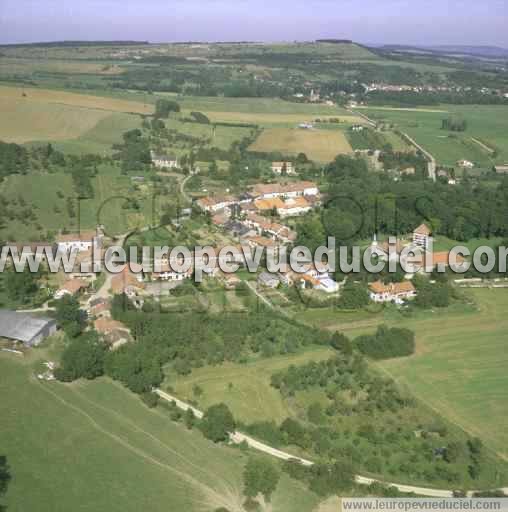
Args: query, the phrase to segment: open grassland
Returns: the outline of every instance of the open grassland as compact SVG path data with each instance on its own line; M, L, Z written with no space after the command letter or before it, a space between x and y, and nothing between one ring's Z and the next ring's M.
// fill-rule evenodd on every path
M227 126L195 123L189 122L184 122L180 119L172 117L164 120L164 124L169 129L175 130L183 134L210 140L209 146L225 150L228 150L233 142L238 141L246 137L250 134L252 129L247 127ZM189 112L185 112L183 117L188 117Z
M288 367L293 364L298 365L329 358L333 352L327 348L317 348L301 353L274 357L244 364L227 363L217 366L194 369L190 375L182 377L177 377L169 370L165 385L171 387L179 398L197 401L201 407L205 408L215 403L224 402L230 407L235 417L244 422L260 421L264 419L280 421L291 415L290 409L281 396L279 391L270 386L270 379L272 374ZM198 398L193 392L194 386L199 386L205 391Z
M71 176L65 173L20 175L10 175L0 187L1 194L16 202L10 205L10 209L16 214L23 209L22 203L30 206L38 219L34 222L27 222L22 218L4 219L5 228L0 231L0 235L5 239L21 241L45 239L48 231L55 232L64 228L74 232L79 227L83 229L91 229L100 224L104 224L108 233L117 234L146 225L152 218L152 198L149 190L144 194L132 194L130 178L121 174L117 167L101 166L97 177L93 178L94 197L90 199L82 199L78 204ZM125 198L137 197L140 207L139 211L123 208ZM68 200L74 205L75 217L70 217L68 213Z
M384 362L381 366L397 380L423 401L470 433L483 439L485 443L508 461L508 429L504 428L508 423L508 319L508 291L483 289L470 291L480 307L478 313L444 316L438 322L423 318L411 323L417 334L417 354L412 357Z
M125 512L142 510L165 511L211 512L220 507L225 507L232 512L243 512L242 473L246 457L238 450L214 445L197 432L171 422L163 410L146 408L136 396L106 379L65 385L58 383L40 383L32 376L32 365L16 356L0 354L1 429L0 453L7 456L13 477L6 496L7 509L11 512L34 510L41 512L61 512L78 509L84 512L101 510ZM273 499L271 509L275 512L311 512L317 505L318 498L283 476Z
M352 153L352 148L342 132L334 130L311 130L276 128L271 128L263 131L257 139L249 148L249 150L259 152L280 152L284 154L297 154L301 152L305 153L309 159L321 162L328 162L332 160L339 154L348 154Z
M5 76L25 74L40 73L77 74L112 75L119 75L125 70L116 64L86 62L81 61L57 60L25 59L15 58L4 58L0 60L0 77Z
M466 159L472 161L480 167L490 167L495 162L503 162L508 161L508 139L505 134L508 130L508 107L502 106L481 106L477 105L457 106L445 105L437 109L410 109L369 107L363 110L372 119L394 123L399 130L407 133L412 137L436 158L439 164L453 165L460 159ZM442 120L454 115L467 120L467 129L463 132L452 132L440 129ZM484 147L473 140L473 138L498 152L497 157L493 158L490 152Z
M380 366L424 402L445 417L473 435L481 437L488 446L504 458L508 460L508 430L500 427L508 423L508 374L506 370L508 363L508 291L504 289L487 289L475 290L467 289L466 293L476 302L476 307L458 304L444 310L422 311L408 317L389 309L347 313L331 309L310 309L300 314L299 319L317 326L344 332L352 337L371 332L381 323L410 328L416 332L417 349L415 356L383 362Z

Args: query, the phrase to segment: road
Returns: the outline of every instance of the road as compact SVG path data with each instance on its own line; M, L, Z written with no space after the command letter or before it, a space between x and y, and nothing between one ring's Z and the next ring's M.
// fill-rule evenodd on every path
M192 203L192 198L186 193L185 189L185 185L187 182L193 175L190 174L184 178L180 183L180 192L183 197L187 202Z
M266 305L271 309L275 309L275 306L265 297L258 291L255 285L253 285L250 281L244 280L246 281L243 281L252 292Z
M426 157L428 164L427 166L428 170L428 177L434 181L436 181L436 161L432 154L431 154L420 145L411 137L406 133L400 132L403 137L407 139L407 141L421 152ZM346 109L353 114L361 117L365 120L371 125L375 127L377 126L376 122L363 113L349 109Z
M429 178L436 182L436 161L434 157L420 145L412 138L408 134L401 132L402 135L427 158L428 164L428 172Z
M282 460L295 460L306 466L310 466L314 464L312 461L299 457L272 447L238 431L229 434L231 442L238 444L245 442L249 447L267 454ZM408 493L413 493L424 496L440 498L446 498L453 497L453 491L445 489L436 489L382 481L359 475L355 475L355 482L362 485L369 485L376 482L388 486L393 487L401 492ZM159 389L154 389L154 392L161 398L167 401L175 403L177 407L185 411L191 409L196 417L200 419L203 417L203 412L196 408ZM508 495L508 488L502 488L501 491ZM468 495L471 496L474 491L469 491Z

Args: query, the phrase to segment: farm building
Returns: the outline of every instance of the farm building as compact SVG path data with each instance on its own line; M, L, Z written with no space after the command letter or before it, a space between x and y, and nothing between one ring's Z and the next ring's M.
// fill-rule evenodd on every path
M498 165L494 167L496 173L501 174L508 174L508 164L504 164L506 165Z
M370 297L374 302L394 302L399 304L408 299L416 297L416 291L414 285L409 281L404 281L400 283L393 283L385 284L379 280L369 285Z
M54 319L38 317L31 315L9 310L0 310L0 337L10 339L22 343L26 346L30 347L39 345L45 338L56 332L56 322Z

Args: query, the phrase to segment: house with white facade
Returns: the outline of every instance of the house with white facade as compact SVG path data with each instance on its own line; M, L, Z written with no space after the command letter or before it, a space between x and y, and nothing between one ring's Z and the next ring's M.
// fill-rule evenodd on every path
M178 167L178 160L176 156L170 155L163 155L157 154L152 151L151 154L152 164L156 167L162 169L172 169Z
M381 281L377 281L369 285L370 296L371 300L378 303L393 302L400 304L404 301L416 297L416 290L411 281L404 281L400 283L391 283L385 284Z

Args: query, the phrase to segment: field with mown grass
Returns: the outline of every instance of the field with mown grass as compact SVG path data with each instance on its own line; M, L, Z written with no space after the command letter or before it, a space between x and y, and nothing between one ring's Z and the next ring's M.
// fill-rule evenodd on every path
M327 308L321 309L308 309L298 315L301 321L328 329L341 331L352 337L373 332L382 322L392 326L411 328L416 334L416 352L414 356L381 362L377 365L388 373L404 387L408 388L413 394L446 418L471 434L480 437L487 446L508 461L508 430L500 427L508 423L508 316L508 289L465 289L464 293L474 304L456 304L442 310L421 311L411 316L404 315L391 308L348 313Z
M288 155L296 155L301 152L306 154L309 159L319 162L327 162L331 161L339 154L352 154L352 148L342 132L335 130L307 130L295 128L290 129L284 128L271 128L263 131L253 144L249 146L249 151L260 152L278 152Z
M118 141L122 132L137 126L140 122L139 117L128 113L150 113L154 110L152 105L117 99L43 89L0 86L0 140L19 143L32 142L63 141L61 149L69 149L74 152L110 152L112 143ZM70 140L75 146L64 146Z
M438 163L453 166L460 159L470 160L480 167L490 168L495 163L502 163L508 161L508 140L506 136L508 129L508 107L504 106L474 105L443 105L435 109L421 109L383 108L371 107L360 110L373 119L393 123L397 129L407 133L435 157ZM467 121L467 129L463 132L453 132L441 129L442 120L451 116L455 116ZM493 150L497 150L498 155L493 157L491 153L481 145L478 141Z
M125 512L142 510L165 511L212 512L221 506L233 512L243 512L242 473L247 456L237 449L214 445L195 430L189 431L181 424L172 423L163 409L150 410L133 394L107 379L76 382L70 385L40 382L33 376L36 359L51 357L42 349L34 349L26 360L11 354L0 353L1 393L0 413L2 418L0 442L0 454L6 455L13 478L4 501L9 512L36 510L40 512L65 512L78 509L84 512L101 510ZM283 475L272 500L273 512L312 512L318 505L319 499Z

